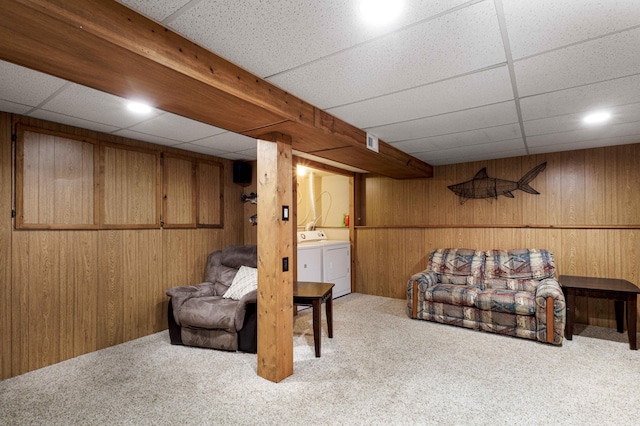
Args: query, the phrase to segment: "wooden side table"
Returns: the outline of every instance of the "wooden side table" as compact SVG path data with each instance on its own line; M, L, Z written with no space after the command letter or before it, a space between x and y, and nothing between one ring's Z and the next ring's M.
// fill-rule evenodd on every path
M320 329L321 323L321 303L325 303L329 339L333 337L332 316L332 290L335 285L331 283L309 282L294 282L293 291L293 305L312 305L315 356L320 358L321 346L321 333Z
M620 279L596 278L575 276L561 275L558 279L566 298L567 320L565 331L565 336L568 340L572 340L575 316L575 296L602 298L614 300L615 306L616 325L618 333L623 333L624 329L624 305L626 302L627 310L627 327L630 349L637 350L637 338L636 334L637 324L637 295L640 294L640 288L628 281Z

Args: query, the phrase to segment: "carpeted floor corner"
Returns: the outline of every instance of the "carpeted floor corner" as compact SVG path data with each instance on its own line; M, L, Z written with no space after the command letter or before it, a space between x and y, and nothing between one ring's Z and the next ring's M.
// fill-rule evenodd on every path
M482 424L493 425L536 424L636 424L640 416L640 351L630 351L626 335L605 328L577 326L573 341L565 341L561 347L411 319L406 316L405 301L353 293L334 301L334 339L327 338L323 312L322 358L314 358L311 310L302 311L294 321L294 374L276 385L256 375L256 354L232 353L171 345L166 331L67 361L0 382L0 425L81 425L130 424L140 425L295 424Z

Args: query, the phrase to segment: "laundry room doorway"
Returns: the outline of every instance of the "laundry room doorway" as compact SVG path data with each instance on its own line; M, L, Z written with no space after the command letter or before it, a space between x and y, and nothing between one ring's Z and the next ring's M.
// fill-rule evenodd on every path
M296 189L297 261L296 280L301 281L328 282L335 284L333 292L334 298L351 293L353 280L352 271L353 224L351 220L353 213L353 191L354 173L320 165L298 162L296 169Z

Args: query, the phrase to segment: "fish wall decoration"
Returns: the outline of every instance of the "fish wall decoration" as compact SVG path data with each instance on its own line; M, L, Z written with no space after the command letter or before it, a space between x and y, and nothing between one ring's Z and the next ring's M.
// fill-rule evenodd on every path
M450 190L459 196L460 204L464 204L468 199L497 198L501 195L514 199L513 191L520 190L532 194L540 194L533 188L529 184L536 176L546 168L546 161L530 170L517 181L513 181L493 178L489 177L486 171L486 167L477 172L473 179L468 181L448 186Z

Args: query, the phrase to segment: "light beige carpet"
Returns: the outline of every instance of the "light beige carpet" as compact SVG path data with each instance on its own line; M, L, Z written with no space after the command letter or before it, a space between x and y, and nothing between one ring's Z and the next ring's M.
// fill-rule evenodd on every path
M294 354L294 374L276 385L256 375L256 355L224 352L170 345L167 331L83 356L0 382L0 425L38 424L81 425L132 424L139 425L208 424L441 424L534 425L563 424L637 424L640 420L640 351L630 351L626 337L610 329L578 327L574 340L557 347L526 340L409 319L402 300L355 294L334 301L334 339L328 339L323 315L322 358L314 358L310 309L303 312L295 319Z

